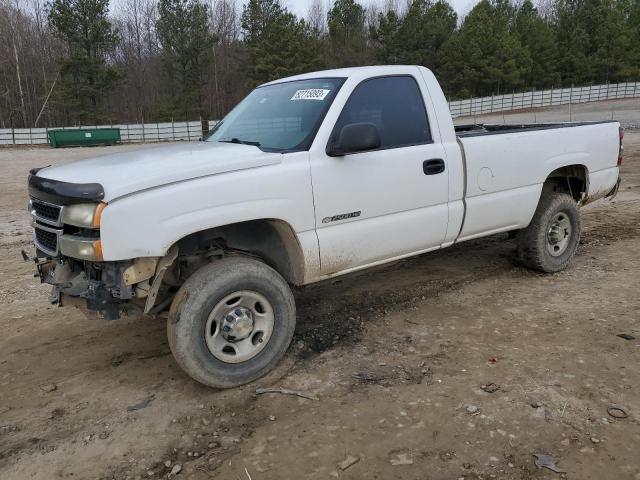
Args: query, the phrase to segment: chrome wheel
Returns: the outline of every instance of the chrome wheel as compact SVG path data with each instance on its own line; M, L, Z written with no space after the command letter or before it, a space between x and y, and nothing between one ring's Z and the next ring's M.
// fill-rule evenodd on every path
M569 216L564 212L559 212L550 220L547 232L547 242L546 247L549 254L555 257L562 255L566 250L571 240L572 230L571 222Z
M213 356L226 363L237 363L244 362L256 356L266 346L273 331L274 323L274 314L272 305L263 295L252 291L239 291L228 295L217 303L208 318L204 332L207 346Z

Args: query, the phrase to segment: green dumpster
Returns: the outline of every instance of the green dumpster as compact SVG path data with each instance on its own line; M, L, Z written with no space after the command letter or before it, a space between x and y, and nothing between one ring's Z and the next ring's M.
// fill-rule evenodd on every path
M49 143L53 148L71 146L111 145L115 144L120 141L120 128L86 128L88 129L48 130L48 137Z

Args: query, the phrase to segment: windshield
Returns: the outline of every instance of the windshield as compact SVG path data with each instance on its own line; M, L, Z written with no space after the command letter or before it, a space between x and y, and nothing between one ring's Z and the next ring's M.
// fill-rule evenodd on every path
M256 88L224 118L213 130L207 141L248 144L257 146L266 151L291 151L308 149L322 120L344 80L340 78L329 78L292 81Z

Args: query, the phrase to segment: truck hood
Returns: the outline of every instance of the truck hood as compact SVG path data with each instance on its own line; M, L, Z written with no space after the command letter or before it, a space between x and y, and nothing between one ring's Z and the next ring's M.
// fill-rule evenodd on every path
M101 184L104 190L104 200L108 202L125 195L171 183L179 182L206 176L277 164L282 161L282 154L265 152L254 146L214 142L192 142L183 144L118 153L44 168L38 171L37 177L75 184Z

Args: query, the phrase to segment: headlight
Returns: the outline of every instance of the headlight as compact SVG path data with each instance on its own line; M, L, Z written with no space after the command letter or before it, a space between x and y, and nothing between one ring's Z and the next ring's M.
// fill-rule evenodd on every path
M85 204L77 204L65 206L62 211L62 223L84 228L99 228L101 215L106 205L105 203L89 203Z
M59 238L59 248L61 253L66 256L77 259L99 262L103 260L102 247L100 239L92 239L72 236L70 235L61 235Z

